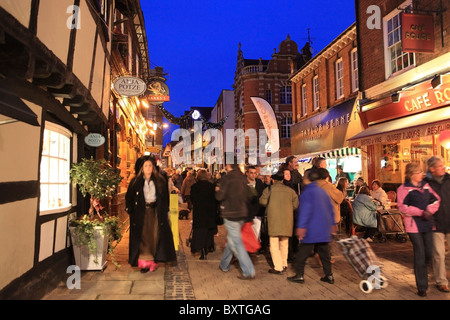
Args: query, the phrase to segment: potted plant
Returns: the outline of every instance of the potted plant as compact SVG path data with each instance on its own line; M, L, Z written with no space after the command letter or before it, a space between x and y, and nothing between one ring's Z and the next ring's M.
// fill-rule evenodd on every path
M84 158L81 162L73 164L69 172L71 180L74 186L78 185L79 189L83 196L90 195L90 208L88 213L71 220L69 223L73 244L76 263L82 270L102 270L106 264L106 256L109 252L112 261L117 267L119 266L115 259L114 252L115 248L122 238L118 217L109 215L101 204L101 200L107 199L115 194L122 178L119 171L111 167L105 159L94 160L93 158L89 159Z

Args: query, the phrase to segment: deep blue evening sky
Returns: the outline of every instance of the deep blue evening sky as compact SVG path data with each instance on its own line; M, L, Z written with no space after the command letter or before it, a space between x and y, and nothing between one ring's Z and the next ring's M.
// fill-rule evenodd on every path
M141 6L145 17L150 63L150 67L161 66L168 74L167 83L170 93L170 102L164 103L165 108L177 118L192 106L214 106L222 89L232 89L237 59L238 44L241 43L244 59L270 59L275 48L289 35L297 44L300 50L307 40L307 29L310 28L313 49L316 54L333 40L355 21L354 0L339 1L333 0L287 0L267 1L245 0L141 0Z

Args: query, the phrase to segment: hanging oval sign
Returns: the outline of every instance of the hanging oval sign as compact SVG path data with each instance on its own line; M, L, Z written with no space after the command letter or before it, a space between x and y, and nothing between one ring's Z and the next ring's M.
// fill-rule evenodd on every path
M141 79L139 78L128 76L123 76L125 77L120 77L114 80L113 84L115 91L121 95L126 96L137 96L141 95L146 91L147 87L146 83Z
M85 137L84 142L89 146L94 147L98 147L104 144L105 142L105 137L100 134L96 133L90 133Z

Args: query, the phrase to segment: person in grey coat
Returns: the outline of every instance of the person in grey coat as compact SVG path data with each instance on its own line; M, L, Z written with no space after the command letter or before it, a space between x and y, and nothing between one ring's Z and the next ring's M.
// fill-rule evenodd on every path
M371 198L369 188L365 186L362 186L359 191L354 200L353 205L353 220L354 224L366 227L366 230L363 238L370 242L375 234L377 230L377 218L376 211L378 206L376 202Z
M294 213L297 208L299 203L298 196L292 188L283 184L284 175L281 169L271 177L275 181L270 190L265 188L258 202L263 206L267 206L268 231L270 239L270 251L272 260L274 267L269 269L269 273L282 275L288 267L289 236L291 238L294 227Z

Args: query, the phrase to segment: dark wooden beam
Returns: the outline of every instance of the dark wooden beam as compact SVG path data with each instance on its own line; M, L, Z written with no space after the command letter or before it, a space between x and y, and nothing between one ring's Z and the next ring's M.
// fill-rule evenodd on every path
M25 80L15 79L12 78L8 80L11 85L19 96L27 100L32 102L45 108L50 112L56 115L62 121L68 124L72 128L75 133L85 136L89 133L85 129L62 104L57 100L49 93Z

